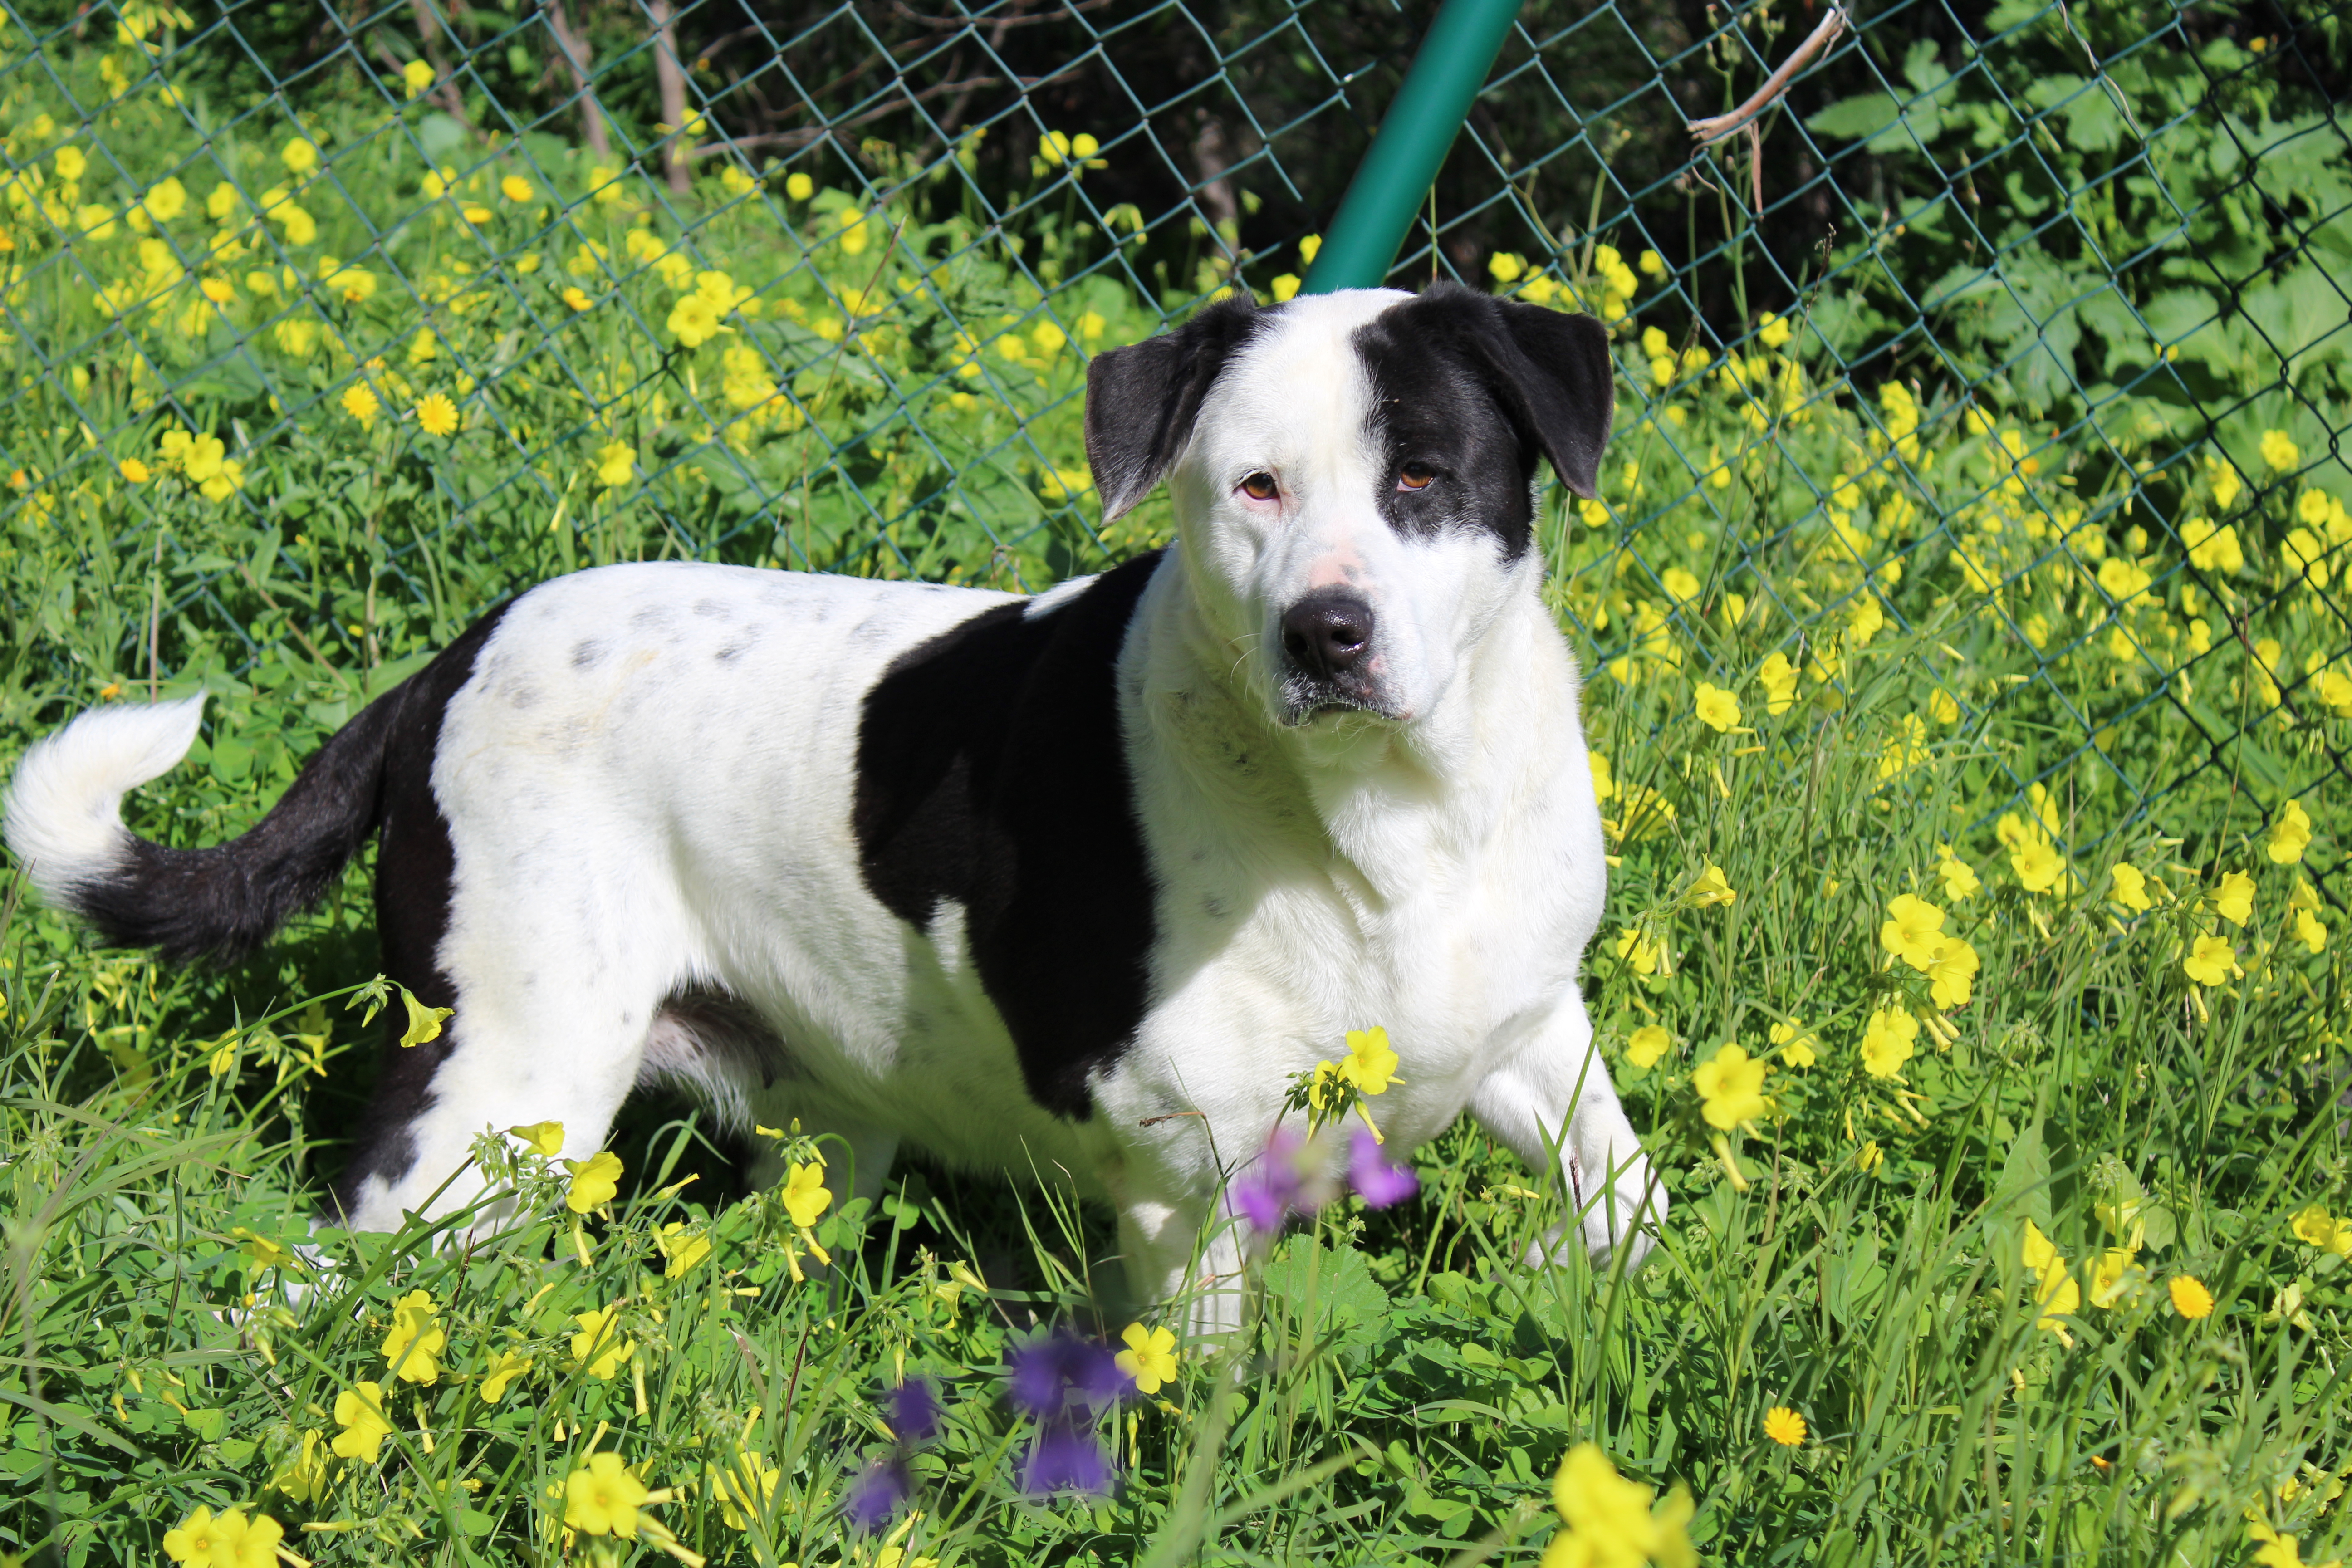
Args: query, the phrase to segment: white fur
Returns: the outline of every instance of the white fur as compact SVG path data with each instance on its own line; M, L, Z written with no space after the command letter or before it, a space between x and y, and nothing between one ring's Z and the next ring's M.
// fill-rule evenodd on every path
M122 795L166 773L184 757L197 735L205 697L201 693L177 701L109 707L84 712L63 731L34 745L16 767L8 794L5 835L36 889L47 899L62 900L74 887L100 879L120 864L131 840L119 814Z
M432 776L457 864L441 966L457 989L455 1047L434 1081L407 1175L362 1190L354 1222L384 1228L442 1184L482 1129L560 1120L572 1158L593 1152L630 1089L654 1076L692 1082L729 1113L840 1134L872 1194L902 1138L974 1169L1063 1173L1117 1208L1132 1283L1156 1299L1181 1295L1205 1232L1211 1280L1237 1266L1233 1227L1219 1228L1223 1184L1265 1143L1290 1075L1342 1052L1348 1029L1385 1026L1402 1077L1375 1105L1397 1159L1468 1110L1538 1168L1560 1153L1586 1244L1643 1251L1664 1205L1592 1045L1577 973L1601 915L1606 871L1569 647L1538 600L1539 559L1505 563L1492 535L1400 536L1375 509L1382 458L1366 441L1368 384L1349 334L1402 295L1365 291L1296 301L1227 368L1170 477L1181 538L1143 592L1117 672L1131 778L1158 887L1150 1004L1131 1048L1091 1082L1096 1115L1070 1121L1034 1104L951 904L917 931L865 888L851 820L861 702L893 658L1006 595L692 564L617 566L547 583L509 609L446 712ZM94 867L120 834L111 802L184 749L194 705L170 721L123 710L89 717L26 759L8 827L42 859ZM1280 615L1309 589L1340 584L1377 613L1371 664L1387 713L1285 714L1275 660ZM772 1025L799 1070L769 1085L655 1012L663 998L689 984L723 986ZM1197 1297L1196 1322L1231 1322L1229 1292ZM1276 501L1252 501L1236 486L1259 470L1281 481ZM1030 616L1058 611L1074 584L1031 601ZM454 1206L479 1190L461 1181L437 1201Z

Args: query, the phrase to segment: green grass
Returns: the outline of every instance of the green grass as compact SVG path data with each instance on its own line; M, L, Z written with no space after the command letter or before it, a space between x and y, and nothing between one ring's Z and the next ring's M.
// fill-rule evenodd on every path
M266 1512L317 1563L659 1561L657 1544L563 1535L564 1482L595 1450L672 1495L645 1513L714 1563L975 1563L1534 1561L1553 1531L1549 1479L1583 1440L1646 1484L1688 1486L1705 1559L1761 1563L2248 1561L2251 1511L2321 1563L2352 1546L2334 1501L2347 1452L2342 921L2303 889L2337 861L2338 754L2352 693L2324 582L2352 528L2333 477L2195 462L2141 476L2100 439L2059 443L1933 385L1866 395L1823 374L1807 335L1698 366L1642 341L1679 322L1592 249L1554 262L1540 294L1615 304L1625 375L1605 506L1545 510L1551 595L1593 668L1586 702L1620 861L1586 985L1608 1058L1675 1203L1657 1255L1637 1273L1511 1261L1560 1217L1558 1194L1465 1123L1417 1153L1423 1196L1393 1210L1328 1209L1254 1275L1252 1326L1231 1345L1183 1344L1177 1382L1103 1420L1122 1463L1117 1492L1094 1502L1018 1495L1031 1429L1003 1398L1007 1350L1058 1323L1100 1333L1108 1225L1058 1194L908 1168L879 1209L835 1208L814 1227L835 1268L793 1279L799 1228L685 1106L641 1103L614 1132L621 1191L575 1226L563 1172L511 1152L512 1216L464 1243L465 1215L389 1237L322 1235L317 1265L262 1261L307 1234L369 1076L360 987L374 971L363 868L257 961L224 973L163 971L13 901L2 930L0 1548L73 1563L159 1563L165 1533L200 1508ZM601 203L586 159L543 142L457 151L457 185L432 198L405 134L437 135L418 109L314 123L341 181L297 192L318 233L203 209L215 165L253 196L282 179L282 126L197 137L151 91L106 109L95 132L134 161L131 187L86 172L67 216L181 178L191 199L163 228L198 267L149 271L132 233L73 237L48 221L64 120L16 73L0 124L20 166L5 286L16 321L0 763L84 705L205 687L215 716L192 761L133 802L133 825L172 843L214 842L254 822L318 740L500 595L583 563L671 555L1036 586L1158 538L1165 503L1105 537L1079 475L1080 350L1139 338L1178 303L1122 287L1043 173L1015 258L941 186L874 199L711 179L675 205L632 179ZM947 1402L902 1533L857 1539L839 1511L854 1479L893 1448L877 1396L919 1374ZM1902 894L1930 900L1979 962L1964 1005L1888 949L1880 931ZM697 347L669 324L681 295L635 232L754 290L761 308ZM1731 1130L1709 1124L1696 1075L1729 1042L1768 1063L1767 1108ZM383 1347L418 1290L446 1339L429 1386L399 1382ZM393 1389L375 1458L321 1456L363 1381ZM577 1314L609 1308L633 1352L599 1378ZM236 486L164 447L180 429L221 436ZM2296 791L2315 835L2301 861L2272 832ZM433 393L457 405L457 434L428 435L412 410ZM2168 1289L2182 1275L2210 1289L2212 1315L2184 1319ZM1696 717L1702 681L1740 705L1725 732ZM775 1477L730 1519L723 1476ZM1774 1406L1804 1415L1801 1446L1765 1436ZM2242 973L2187 969L2218 938ZM2029 1221L2065 1261L2027 1268ZM532 1362L488 1401L494 1357ZM152 290L115 319L96 288ZM364 424L341 400L359 384L383 406Z

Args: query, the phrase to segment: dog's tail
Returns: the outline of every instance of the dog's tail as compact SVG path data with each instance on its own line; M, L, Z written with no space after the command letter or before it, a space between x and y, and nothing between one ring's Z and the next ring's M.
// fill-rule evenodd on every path
M5 842L46 900L80 914L111 943L155 949L167 960L233 959L253 950L290 916L314 903L380 823L386 752L403 689L397 688L368 707L324 744L261 822L235 840L211 847L175 850L133 836L120 819L123 794L166 773L183 758L196 738L205 698L90 710L26 752L10 783L5 817Z

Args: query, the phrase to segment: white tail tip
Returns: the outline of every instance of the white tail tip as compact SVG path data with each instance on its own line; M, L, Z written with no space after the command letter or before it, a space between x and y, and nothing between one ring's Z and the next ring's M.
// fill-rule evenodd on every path
M27 752L9 784L5 824L5 840L38 890L53 900L117 868L130 837L119 816L123 794L166 773L183 758L196 738L205 698L200 693L185 700L150 705L125 705L91 710Z

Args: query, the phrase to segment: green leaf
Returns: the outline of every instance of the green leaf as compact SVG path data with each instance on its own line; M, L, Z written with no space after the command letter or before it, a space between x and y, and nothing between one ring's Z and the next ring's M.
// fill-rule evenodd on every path
M1846 99L1814 113L1804 121L1808 128L1822 134L1847 139L1871 138L1901 121L1902 113L1890 95L1878 91Z

